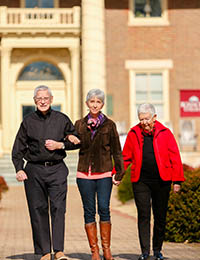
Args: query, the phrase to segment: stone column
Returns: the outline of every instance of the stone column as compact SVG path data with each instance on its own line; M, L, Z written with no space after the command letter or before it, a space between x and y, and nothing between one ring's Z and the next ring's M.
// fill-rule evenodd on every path
M12 94L11 91L9 81L10 77L9 70L10 66L10 62L11 48L5 47L1 47L1 113L2 137L2 149L4 153L9 153L10 151L10 144L11 144L13 140L10 140L11 138L9 126L10 126L10 115L11 107L10 100Z
M81 101L80 103L81 98L80 81L80 50L79 46L77 47L71 47L69 48L71 56L71 70L72 74L71 81L72 86L71 91L71 97L73 101L71 105L72 105L71 109L72 113L72 121L75 121L81 117Z
M2 75L1 70L1 57L2 59L1 55L2 57L1 51L2 53L2 48L0 45L0 104L3 102L1 102L2 98L2 90L1 83L2 85L1 78L1 73ZM1 104L0 106L0 129L2 125L2 109Z
M85 102L86 95L89 90L93 88L101 88L105 93L106 87L106 80L105 76L106 72L105 63L105 27L104 14L105 10L104 5L104 0L82 0L82 78L82 90L83 100ZM83 101L83 116L87 113L87 109Z
M0 157L3 153L2 144L2 108L0 105ZM1 81L0 83L0 104L2 103L2 99L1 96L2 98L2 94ZM0 80L1 78L1 63L0 65ZM1 51L1 45L0 48L0 61L1 59L1 53L2 49Z

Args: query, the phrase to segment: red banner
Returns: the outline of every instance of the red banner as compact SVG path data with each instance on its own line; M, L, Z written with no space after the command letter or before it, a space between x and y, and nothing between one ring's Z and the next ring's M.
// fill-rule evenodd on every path
M180 116L183 117L200 117L200 90L181 90L180 93Z

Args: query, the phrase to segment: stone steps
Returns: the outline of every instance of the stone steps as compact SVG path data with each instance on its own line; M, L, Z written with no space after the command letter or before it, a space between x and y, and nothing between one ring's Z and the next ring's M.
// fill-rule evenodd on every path
M22 183L16 181L15 174L15 170L11 160L11 155L7 154L0 158L0 176L3 176L6 181L8 185L22 185ZM76 182L76 176L78 157L78 152L68 152L67 155L68 155L66 159L64 160L66 164L69 169L68 183L71 184L75 184Z

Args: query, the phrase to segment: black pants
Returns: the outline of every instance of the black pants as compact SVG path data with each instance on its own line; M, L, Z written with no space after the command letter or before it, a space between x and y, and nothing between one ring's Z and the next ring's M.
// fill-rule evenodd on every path
M151 205L152 205L154 221L153 232L153 252L157 252L161 251L164 238L166 220L166 216L168 204L169 194L171 186L171 182L163 182L152 184L146 184L140 181L136 183L133 183L133 190L135 198L135 201L138 213L138 223L139 237L141 249L142 253L150 253L150 231L151 209Z
M37 164L27 163L25 170L28 178L24 183L31 221L34 246L35 254L42 254L50 253L52 249L51 250L52 245L54 252L59 251L63 251L64 247L64 238L65 220L66 204L67 184L67 180L68 170L64 162L62 162L52 166L45 166ZM51 217L51 229L50 226L50 215Z

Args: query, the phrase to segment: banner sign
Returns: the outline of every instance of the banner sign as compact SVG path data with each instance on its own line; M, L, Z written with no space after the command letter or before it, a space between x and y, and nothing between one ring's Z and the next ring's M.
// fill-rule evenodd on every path
M183 117L200 117L200 90L180 90L180 116Z

